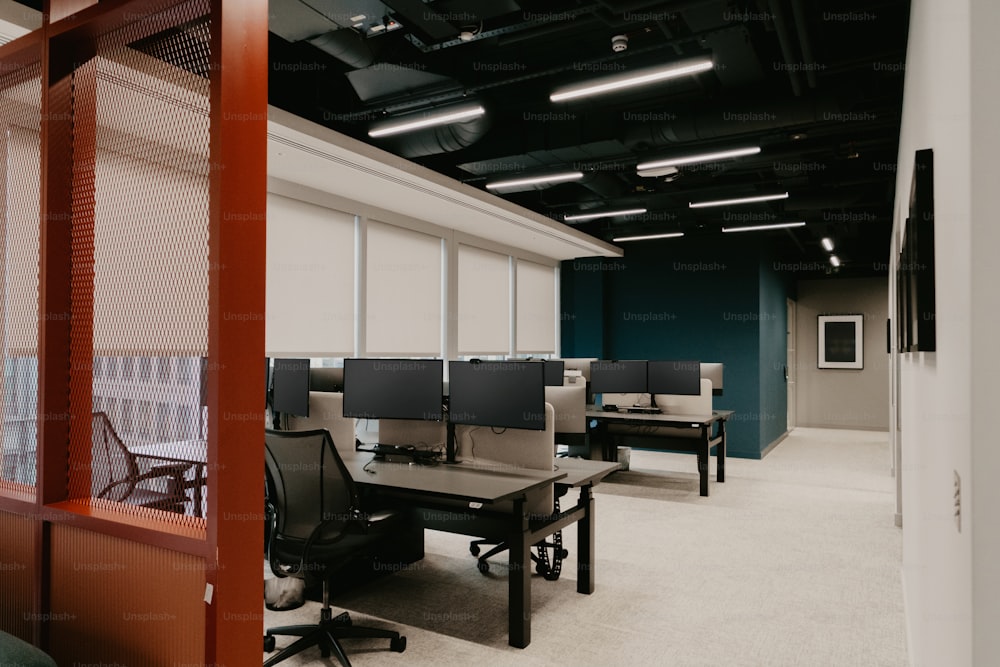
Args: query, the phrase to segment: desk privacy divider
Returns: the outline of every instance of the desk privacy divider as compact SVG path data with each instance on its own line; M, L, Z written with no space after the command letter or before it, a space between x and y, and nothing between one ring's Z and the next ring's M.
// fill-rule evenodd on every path
M309 398L310 409L308 417L288 416L288 425L290 430L302 430L325 429L329 431L336 447L341 453L355 450L355 419L343 417L343 394L338 392L309 391Z
M555 411L551 404L545 403L545 430L537 430L506 428L496 432L488 427L461 425L455 425L456 458L466 464L481 466L491 469L515 471L519 469L554 470L555 438ZM554 499L552 486L541 489L537 496L530 499L526 506L527 512L535 514L548 514L552 512Z

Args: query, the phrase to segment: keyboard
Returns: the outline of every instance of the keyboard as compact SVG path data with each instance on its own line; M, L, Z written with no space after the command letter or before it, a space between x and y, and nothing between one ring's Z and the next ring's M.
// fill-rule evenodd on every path
M425 450L418 449L412 445L396 445L377 443L370 449L365 449L362 451L372 451L375 455L376 459L394 462L411 462L424 463L437 461L439 453L435 451Z

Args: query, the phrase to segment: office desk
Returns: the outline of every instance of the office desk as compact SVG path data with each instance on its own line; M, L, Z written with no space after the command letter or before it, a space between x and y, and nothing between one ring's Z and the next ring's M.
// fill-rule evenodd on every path
M184 489L193 488L192 500L194 516L203 517L203 487L206 482L207 452L207 440L189 440L182 441L152 443L141 445L130 446L129 450L137 457L157 461L180 462L193 464L194 476L190 481L185 477Z
M400 498L410 506L417 505L421 510L420 519L423 527L473 536L496 535L509 544L508 621L509 644L523 649L531 642L531 601L530 550L533 545L574 522L578 525L578 592L588 594L594 590L594 501L590 488L618 466L612 463L560 459L556 461L557 470L548 471L472 465L465 463L428 466L373 461L371 453L342 454L349 472L356 483L381 495ZM581 488L580 501L573 507L553 515L534 517L527 515L524 506L528 493L549 485ZM513 510L500 512L490 508L503 501L513 501Z
M733 414L733 410L716 410L706 415L691 415L664 413L645 413L607 412L589 405L586 414L589 429L592 422L596 424L591 433L591 443L602 445L601 458L606 461L617 461L617 449L614 445L613 436L643 437L664 440L664 449L678 449L696 452L700 483L700 496L709 496L709 461L711 447L716 446L717 466L717 481L723 483L725 479L726 438L725 427L726 420ZM663 428L697 433L697 438L692 438L695 444L686 446L683 437L673 437L663 432ZM629 427L614 433L610 433L610 426ZM712 427L718 422L718 434L713 438Z

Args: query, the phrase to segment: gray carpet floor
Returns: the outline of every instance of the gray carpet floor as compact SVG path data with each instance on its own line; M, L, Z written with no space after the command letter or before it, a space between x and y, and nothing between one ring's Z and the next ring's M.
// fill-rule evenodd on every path
M532 642L525 650L507 646L505 555L497 558L488 577L478 573L465 536L427 531L425 560L334 599L335 610L349 610L355 623L397 629L409 638L403 654L389 652L386 641L350 640L344 643L354 667L545 666L675 666L904 667L907 660L901 581L901 530L893 526L894 482L889 470L888 437L882 432L797 428L763 460L728 459L725 484L711 482L711 497L699 497L694 455L632 450L630 470L615 473L595 489L597 517L596 591L590 596L575 593L575 531L565 531L564 540L571 553L557 582L534 577ZM319 605L311 602L294 611L265 612L265 627L315 620ZM282 665L337 665L313 648ZM292 638L278 638L279 648Z

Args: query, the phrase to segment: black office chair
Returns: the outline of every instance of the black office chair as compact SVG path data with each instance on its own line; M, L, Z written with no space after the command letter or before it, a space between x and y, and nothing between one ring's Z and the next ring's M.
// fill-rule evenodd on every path
M155 509L184 513L187 498L185 475L195 464L174 462L155 465L143 472L136 457L125 445L113 427L107 413L95 411L92 415L92 448L91 452L92 488L94 497ZM142 482L164 478L161 489L150 488Z
M270 567L276 576L322 581L322 608L319 623L312 625L283 626L267 629L264 638L264 651L275 650L275 635L291 635L301 637L266 661L264 667L276 664L312 646L319 646L324 658L334 652L345 667L350 667L350 663L338 640L346 638L389 638L391 651L405 651L406 639L397 632L384 629L354 626L346 612L333 618L329 601L331 581L339 569L358 559L377 555L380 543L390 539L399 526L402 516L388 511L367 516L359 507L359 498L354 482L339 455L327 430L265 431L265 451L269 529L267 551Z
M549 540L543 540L533 545L533 551L530 555L535 565L535 571L544 578L551 581L557 580L561 573L562 563L569 553L562 545L562 534L560 530L553 533ZM477 557L477 567L481 573L485 574L489 572L489 558L509 549L508 543L491 539L477 539L470 542L469 550L472 555ZM558 515L560 511L559 504L559 497L565 494L565 488L554 499L553 515ZM483 545L496 545L485 553L480 554Z

